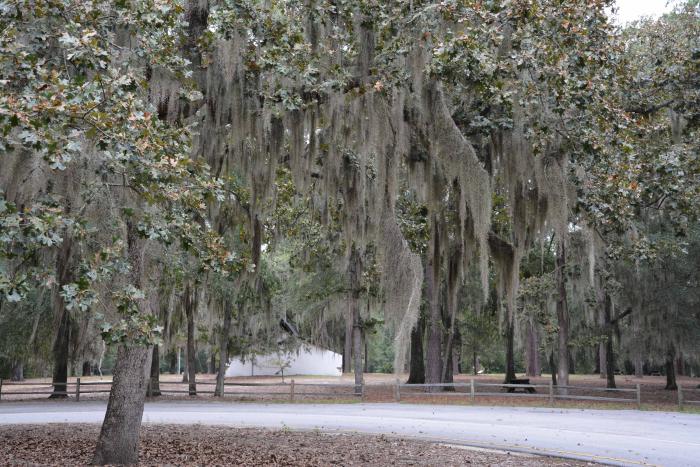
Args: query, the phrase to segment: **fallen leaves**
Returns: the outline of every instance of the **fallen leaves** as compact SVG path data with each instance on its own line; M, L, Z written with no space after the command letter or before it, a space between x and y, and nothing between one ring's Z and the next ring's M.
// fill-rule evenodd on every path
M141 433L140 466L169 465L317 466L338 465L429 465L454 466L467 464L509 466L569 465L574 466L587 465L581 462L462 449L434 443L391 437L322 432L318 431L298 432L287 430L243 429L239 428L171 425L143 425ZM0 426L0 465L90 465L99 429L98 425L49 424L41 425Z

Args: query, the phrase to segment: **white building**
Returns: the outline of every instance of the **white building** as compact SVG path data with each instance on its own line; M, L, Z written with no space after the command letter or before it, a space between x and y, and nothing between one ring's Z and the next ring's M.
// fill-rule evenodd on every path
M284 364L284 375L297 375L342 376L342 355L304 342L297 351L288 352L272 353L265 355L260 355L244 360L240 358L232 359L225 375L226 377L243 376L266 376L281 375L281 368Z

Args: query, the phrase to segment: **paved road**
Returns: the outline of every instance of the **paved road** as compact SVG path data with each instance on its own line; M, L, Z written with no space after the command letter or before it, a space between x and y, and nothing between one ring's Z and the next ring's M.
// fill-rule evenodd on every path
M434 406L405 404L244 404L213 402L164 401L146 404L143 422L156 423L227 425L242 427L261 427L350 432L382 433L458 444L577 458L619 465L649 465L682 466L700 465L700 415L661 412L493 407ZM0 424L83 423L100 423L103 419L106 403L97 401L73 402L44 402L30 403L0 402Z

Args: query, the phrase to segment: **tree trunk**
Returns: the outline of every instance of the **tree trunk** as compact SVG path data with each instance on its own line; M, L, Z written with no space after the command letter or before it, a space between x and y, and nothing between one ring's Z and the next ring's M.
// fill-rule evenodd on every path
M11 371L11 381L14 381L19 382L24 381L23 362L21 361L17 361L13 363Z
M353 316L351 308L351 295L349 292L348 297L348 312L346 316L343 356L343 373L349 373L352 371L352 347L353 325Z
M64 301L60 294L62 286L72 282L73 278L71 263L72 242L69 236L66 236L57 254L56 261L57 282L52 291L52 304L54 320L57 331L52 349L54 362L53 375L53 392L49 398L66 398L68 371L70 340L70 334L72 326L70 312L66 309Z
M528 321L527 332L526 355L527 366L526 371L527 376L535 377L541 375L541 369L539 353L539 335L535 321L532 319Z
M82 371L82 376L84 377L93 375L92 374L92 365L90 361L85 361L83 362Z
M446 370L442 379L442 383L454 383L453 364L453 352L451 348L445 350L446 362ZM442 389L445 391L451 392L455 392L455 387L447 386Z
M555 387L556 386L558 385L557 376L557 369L556 362L554 356L554 351L552 350L549 355L549 362L551 374L552 383Z
M56 300L59 302L58 307L63 309L53 347L53 358L54 362L53 375L53 392L49 398L67 398L68 363L69 359L70 331L71 327L70 316L63 303L63 299L59 296ZM57 304L54 304L55 309Z
M216 359L216 353L214 348L212 345L211 350L210 358L208 371L209 369L209 374L216 374L217 370Z
M197 306L197 292L196 288L191 288L188 283L185 290L185 308L187 320L187 369L189 388L189 396L197 396L196 383L196 361L195 338L195 326L194 317Z
M355 393L360 394L363 380L362 353L362 329L360 311L360 301L362 270L361 257L356 245L353 244L351 249L349 265L349 280L350 306L352 314L353 333L352 336L352 347L355 387Z
M613 335L612 312L612 304L610 295L606 292L605 296L604 311L606 338L606 348L605 352L606 356L605 366L606 368L607 388L612 389L616 388L615 377L615 369L614 346Z
M353 315L354 328L353 337L353 358L355 389L357 395L361 392L361 386L363 382L362 351L362 331L359 316L359 308L355 308Z
M132 465L138 462L139 437L147 384L147 374L150 363L151 352L149 348L141 346L121 344L118 349L116 364L114 371L114 376L106 413L97 444L93 463L100 465Z
M556 275L558 294L556 305L556 309L558 326L558 348L557 371L557 378L559 386L569 386L569 315L566 288L566 252L563 238L560 242L556 262ZM566 390L562 390L559 394L566 394Z
M677 385L675 369L675 361L676 353L675 346L671 344L668 348L666 360L666 383L665 390L677 390Z
M505 378L504 382L509 383L516 378L515 370L514 353L514 322L512 321L512 317L509 317L506 326L506 365ZM507 313L509 314L512 312L508 311Z
M105 417L97 444L94 459L94 464L135 464L138 460L139 437L152 353L150 347L129 343L121 343L118 348L116 363L113 374L113 381ZM127 219L127 246L128 260L131 267L131 283L136 287L141 288L144 245L138 234L136 226L132 220Z
M440 267L439 239L437 230L434 227L433 232L433 239L429 252L429 256L426 269L426 292L428 307L427 330L426 369L426 384L437 384L441 382L442 357L442 342L443 326L440 305L439 279ZM437 222L434 218L433 223Z
M473 354L473 374L476 375L478 374L480 364L478 355L476 351L474 351Z
M173 350L171 349L168 353L167 357L168 363L168 370L170 374L177 374L177 353Z
M407 384L425 384L425 367L423 345L423 336L425 332L425 319L422 313L411 333L410 356L410 368Z
M228 347L232 317L232 308L228 303L224 303L224 321L219 343L220 351L219 365L216 382L215 396L222 397L225 395L225 386L224 388L226 367L229 359L229 351Z
M148 392L150 397L156 397L161 395L159 384L160 366L159 348L158 344L153 346L152 354L150 370L150 376Z

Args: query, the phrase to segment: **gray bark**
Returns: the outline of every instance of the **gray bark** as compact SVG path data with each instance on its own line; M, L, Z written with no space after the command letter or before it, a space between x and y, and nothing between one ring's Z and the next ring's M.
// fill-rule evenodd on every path
M362 351L362 331L360 311L360 300L362 268L360 253L354 244L351 251L348 271L349 275L350 305L352 316L353 331L352 338L352 346L355 388L356 393L360 393L363 380Z
M527 365L526 372L527 376L541 376L541 368L539 350L539 335L536 323L534 320L530 320L527 325L526 333L527 331L526 354L526 359Z
M66 398L69 358L71 324L71 317L60 294L63 285L70 283L73 279L71 264L72 240L66 235L57 254L56 263L57 282L52 292L52 304L54 320L57 331L52 349L54 362L53 373L53 392L49 398Z
M138 452L140 429L142 419L147 383L147 376L151 361L151 350L147 347L122 344L118 350L113 382L106 413L99 437L93 462L99 465L129 465L138 463Z
M606 384L607 388L613 389L616 388L615 377L615 368L614 347L613 334L612 311L612 303L609 295L606 291L605 295L604 308L605 329L606 335L605 349L606 358L605 362Z
M219 364L216 382L215 396L222 397L225 393L224 389L226 366L229 359L228 345L232 318L232 308L228 303L224 303L224 321L219 345L220 349L220 355Z
M149 347L126 343L119 345L107 410L95 451L94 463L99 465L110 464L135 464L138 460L139 435L142 418L152 353ZM141 287L144 246L140 238L135 224L129 219L127 223L127 248L128 260L131 267L131 281L134 286Z
M351 307L351 294L348 292L348 312L346 317L343 356L343 373L350 373L352 370L352 347L353 325L353 317Z
M559 386L569 386L569 315L566 291L566 251L563 241L559 244L559 249L556 260L556 275L558 294L556 306L556 310L558 326L558 348L557 371L557 378ZM565 394L566 390L561 390L559 394Z
M189 386L189 396L196 396L197 392L196 385L196 360L195 337L195 326L194 317L197 306L197 292L196 287L191 287L188 285L185 290L185 308L187 320L187 370Z

